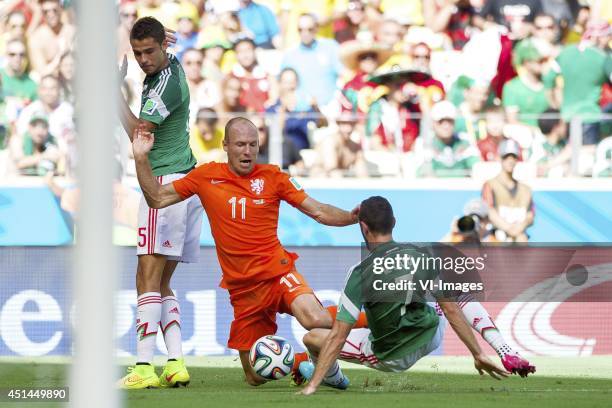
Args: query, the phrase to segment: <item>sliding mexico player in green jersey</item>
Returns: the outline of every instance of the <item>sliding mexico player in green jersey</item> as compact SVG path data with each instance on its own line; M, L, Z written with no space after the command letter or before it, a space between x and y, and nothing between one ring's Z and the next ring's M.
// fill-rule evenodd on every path
M376 270L377 260L390 261L397 256L422 257L424 249L393 242L392 232L395 222L391 205L382 197L370 197L361 203L359 213L360 227L370 254L360 263L350 270L338 307L336 318L332 329L313 329L304 336L304 342L310 354L312 362L301 362L299 369L301 375L310 382L301 392L306 395L314 393L321 383L339 389L346 389L349 384L348 378L344 376L338 364L337 359L363 365L380 371L399 372L407 370L421 358L436 350L442 342L447 321L473 356L476 369L481 373L486 372L498 380L513 372L523 376L535 371L534 367L511 350L498 332L484 308L476 301L469 302L475 306L468 311L451 299L451 295L438 291L427 291L438 299L438 305L426 302L426 290L419 283L439 280L438 271L419 268L412 272L392 267L381 272ZM484 354L474 336L468 321L482 323L482 331L480 326L473 326L498 352L507 371L494 363ZM369 328L352 329L363 306L366 313Z
M178 262L197 262L200 250L199 240L203 211L199 199L196 197L163 209L150 209L142 198L139 211L137 248L138 264L136 277L137 295L137 363L119 383L122 388L135 389L188 385L190 378L182 358L180 306L170 287L170 280ZM154 175L160 183L170 183L183 177L195 166L196 162L189 145L188 122L190 96L184 72L176 57L166 52L167 44L163 25L154 18L144 17L135 23L130 34L130 42L137 62L146 76L144 80L139 117L133 115L125 100L121 99L121 121L131 141L137 128L155 134L155 142L148 156ZM168 361L161 375L157 377L152 363L159 324L162 331L168 353Z

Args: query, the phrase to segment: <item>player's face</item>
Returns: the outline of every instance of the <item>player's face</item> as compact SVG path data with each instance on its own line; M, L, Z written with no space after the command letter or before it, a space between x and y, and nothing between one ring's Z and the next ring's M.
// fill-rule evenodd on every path
M141 40L134 39L130 40L135 58L143 72L148 75L154 74L160 71L163 67L165 60L165 49L151 37L147 37Z
M259 148L258 135L254 128L250 129L247 131L236 131L230 135L226 135L224 142L224 149L227 153L228 157L228 163L232 171L239 176L246 176L252 172L256 162Z

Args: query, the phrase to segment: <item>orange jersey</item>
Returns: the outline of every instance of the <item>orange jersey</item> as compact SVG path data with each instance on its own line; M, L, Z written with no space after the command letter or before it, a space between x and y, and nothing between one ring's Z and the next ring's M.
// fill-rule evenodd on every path
M234 289L250 285L292 271L297 255L286 251L282 246L278 238L277 231L280 200L284 200L295 207L300 205L308 196L294 180L274 165L256 164L251 174L243 177L232 173L227 163L208 163L194 169L183 178L172 182L175 189L184 200L197 193L208 217L223 275L221 286L227 289Z

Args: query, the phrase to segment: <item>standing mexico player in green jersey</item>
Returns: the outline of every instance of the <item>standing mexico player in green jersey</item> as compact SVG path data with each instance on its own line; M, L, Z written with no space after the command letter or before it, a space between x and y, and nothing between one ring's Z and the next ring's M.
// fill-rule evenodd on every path
M370 253L363 261L350 270L340 301L336 318L332 330L313 329L304 336L304 342L317 368L309 362L301 362L300 369L301 374L310 381L301 393L307 395L314 393L322 382L335 388L344 389L348 386L348 379L343 375L337 362L337 358L370 367L381 371L398 372L407 370L421 358L432 352L441 344L447 320L457 335L473 355L476 369L481 373L486 372L495 378L505 377L510 373L495 364L484 354L475 338L462 310L456 302L444 299L442 293L431 293L439 299L440 313L425 301L425 292L418 283L437 279L437 272L420 268L410 273L400 268L374 272L373 267L377 264L376 259L390 260L397 255L415 257L422 256L418 248L399 244L393 241L392 232L395 222L391 206L387 200L381 197L370 197L361 203L359 214L360 227ZM351 330L363 306L366 312L369 328ZM401 281L410 281L416 283L412 289L395 291L391 288ZM385 293L375 291L383 286L390 289Z
M122 388L133 389L187 385L190 378L183 361L180 329L181 325L179 304L170 287L170 280L178 262L197 262L200 250L199 240L203 211L199 201L196 197L163 209L149 208L145 200L141 199L138 224L138 263L136 282L138 296L136 329L137 333L137 363L119 383ZM167 44L163 25L154 18L144 17L135 23L130 34L130 42L137 62L146 75L143 86L139 117L134 116L125 100L121 99L121 121L131 141L135 130L140 129L155 133L155 144L148 155L154 174L160 183L168 183L181 178L195 166L196 162L189 145L188 122L190 96L184 72L176 57L166 52ZM156 375L152 362L159 323L168 351L168 361L160 377Z

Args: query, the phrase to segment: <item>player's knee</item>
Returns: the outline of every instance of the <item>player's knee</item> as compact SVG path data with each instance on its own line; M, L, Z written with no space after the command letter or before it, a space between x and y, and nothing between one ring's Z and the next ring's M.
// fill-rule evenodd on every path
M311 330L305 334L303 338L303 342L306 347L309 351L318 350L318 341L319 336L316 330Z

